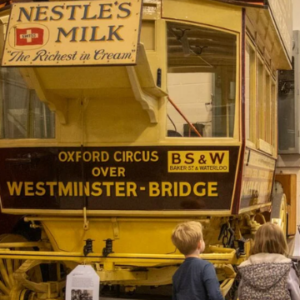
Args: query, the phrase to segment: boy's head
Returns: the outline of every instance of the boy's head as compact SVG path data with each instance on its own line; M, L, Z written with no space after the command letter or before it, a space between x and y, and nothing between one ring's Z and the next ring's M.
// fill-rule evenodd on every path
M202 227L201 223L193 221L189 221L177 225L174 230L171 237L173 243L182 254L187 255L188 255L194 252L198 247L200 241L202 241L202 249L204 244L203 239ZM204 250L203 248L202 251Z

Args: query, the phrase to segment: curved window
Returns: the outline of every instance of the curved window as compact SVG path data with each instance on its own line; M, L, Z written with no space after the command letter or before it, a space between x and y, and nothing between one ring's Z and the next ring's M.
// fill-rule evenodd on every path
M34 90L28 89L22 76L18 68L1 68L0 76L1 88L0 108L1 122L0 138L9 139L36 138L55 138L55 116L53 112L51 112L45 104L39 100Z
M232 137L234 130L234 123L236 88L236 35L208 28L174 23L169 22L167 26L168 68L168 91L170 99L168 105L168 113L167 136L178 136L195 137L199 136L208 137Z

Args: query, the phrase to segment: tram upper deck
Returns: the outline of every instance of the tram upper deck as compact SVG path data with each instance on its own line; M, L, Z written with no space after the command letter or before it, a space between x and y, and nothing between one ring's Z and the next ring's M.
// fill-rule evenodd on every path
M91 215L161 215L167 216L198 215L231 215L269 205L277 154L276 105L276 70L290 67L291 49L288 25L277 18L281 7L278 1L229 1L185 1L143 1L142 24L136 64L122 65L119 59L128 59L131 55L120 47L109 52L104 45L125 39L121 27L97 27L92 21L103 22L111 17L113 4L90 10L83 3L18 4L11 22L22 23L20 29L49 27L49 37L37 45L32 45L31 36L23 36L23 42L18 42L16 32L9 25L6 38L11 41L4 48L1 73L3 90L1 112L3 117L1 132L0 168L5 171L0 180L2 211L10 213L58 214L81 215L84 208ZM3 11L2 22L2 34L6 31L8 18ZM131 7L124 2L122 13L127 14Z

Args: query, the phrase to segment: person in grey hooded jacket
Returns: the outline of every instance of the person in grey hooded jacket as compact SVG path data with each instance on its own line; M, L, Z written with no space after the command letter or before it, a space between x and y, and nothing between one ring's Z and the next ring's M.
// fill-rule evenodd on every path
M281 228L277 225L269 223L266 223L259 228L255 236L254 243L251 252L251 256L239 266L239 272L241 276L238 292L239 300L300 300L300 296L299 279L292 265L291 259L287 258L285 255L287 252L287 243Z

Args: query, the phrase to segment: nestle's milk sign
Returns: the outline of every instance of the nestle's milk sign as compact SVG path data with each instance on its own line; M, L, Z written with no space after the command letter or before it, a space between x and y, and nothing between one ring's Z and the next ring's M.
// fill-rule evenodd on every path
M57 65L86 65L109 64L136 64L136 53L139 36L141 15L142 0L120 1L109 1L87 1L23 3L14 4L11 13L2 62L2 66L34 66Z

